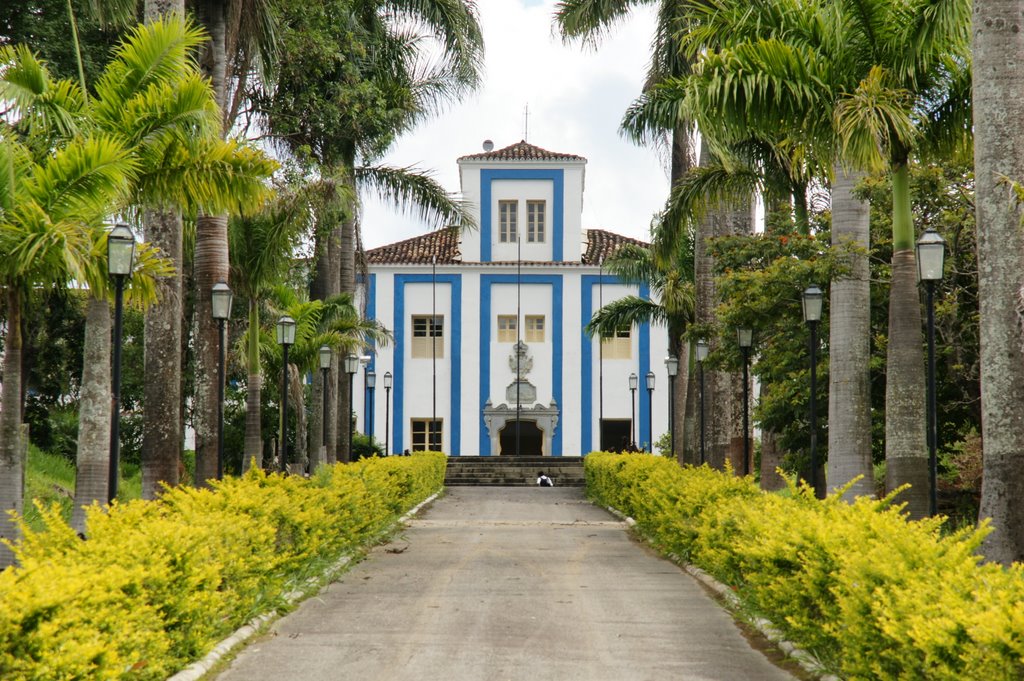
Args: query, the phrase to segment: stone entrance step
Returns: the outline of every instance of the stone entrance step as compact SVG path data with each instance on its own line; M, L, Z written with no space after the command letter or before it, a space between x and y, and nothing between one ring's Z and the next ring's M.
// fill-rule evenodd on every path
M448 458L445 481L447 486L535 486L538 472L542 471L554 480L555 486L583 487L585 483L583 463L583 457L485 456L460 456Z

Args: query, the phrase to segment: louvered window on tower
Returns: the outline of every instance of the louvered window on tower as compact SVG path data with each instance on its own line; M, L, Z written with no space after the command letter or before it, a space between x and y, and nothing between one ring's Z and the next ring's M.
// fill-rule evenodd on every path
M527 202L527 215L528 219L527 232L527 242L542 243L545 241L545 224L546 202L542 200L531 200Z
M499 241L502 243L515 243L517 239L517 224L518 202L514 200L503 200L499 202Z
M428 315L413 315L412 320L412 333L411 354L412 358L425 358L429 359L435 357L444 358L444 317L439 315L435 317Z

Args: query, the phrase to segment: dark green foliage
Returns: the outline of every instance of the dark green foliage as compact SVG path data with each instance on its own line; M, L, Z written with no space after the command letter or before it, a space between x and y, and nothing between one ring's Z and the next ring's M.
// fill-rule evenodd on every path
M709 363L736 368L742 362L734 339L735 327L745 324L755 328L755 352L752 372L764 386L754 417L761 426L776 431L795 471L808 451L808 330L802 319L799 294L809 283L817 283L826 293L824 316L819 328L820 343L818 372L819 450L827 456L828 372L828 283L836 274L837 263L828 244L828 212L811 216L816 223L815 238L789 234L727 237L714 241L719 291L724 301L719 308L721 325L717 330L693 328L691 337L714 332L723 334L723 348L709 358ZM918 236L927 227L935 227L947 241L946 276L936 291L936 340L940 462L952 462L980 423L978 302L972 174L965 167L913 166L911 174L914 225ZM873 455L876 463L884 461L885 381L888 316L888 286L892 246L890 185L884 176L868 178L860 189L871 204L871 350ZM955 479L954 464L948 463L942 472ZM928 340L922 327L921 342Z
M940 450L950 450L980 427L980 356L973 174L969 168L954 165L942 166L911 167L911 193L914 198L913 217L917 237L929 226L938 230L947 243L944 279L935 290L937 395ZM871 254L872 281L887 282L890 276L891 236L891 190L883 178L869 178L861 188L863 196L871 202L872 249ZM888 286L874 285L872 289L873 368L872 397L876 433L884 432L885 355L888 299ZM884 459L884 440L879 436L874 441L876 462ZM925 295L922 286L922 320L926 320ZM922 344L928 340L922 328Z
M0 5L0 44L26 44L47 63L52 75L57 78L71 78L78 81L78 71L67 8L67 0L4 0ZM85 75L88 83L93 83L110 57L110 52L121 36L117 30L102 26L91 14L89 0L70 0L76 17Z
M353 434L352 453L351 461L355 461L364 458L376 456L383 456L383 446L370 436L356 432Z
M793 472L809 467L809 329L802 319L801 294L808 285L816 284L828 294L828 283L840 270L836 254L830 246L827 231L819 229L813 237L796 234L776 234L726 237L714 240L711 247L715 258L720 296L725 301L718 309L719 328L693 327L691 337L720 333L723 339L719 350L708 357L709 364L735 369L742 366L742 359L734 336L737 326L751 326L755 331L755 348L751 372L762 384L760 401L753 415L756 423L779 434L779 445L788 453L786 467ZM819 344L817 374L818 383L819 449L823 459L826 451L828 400L828 322L826 305L822 321L818 326Z
M414 104L410 84L393 78L391 73L382 72L372 60L387 50L381 45L375 51L368 46L371 39L360 25L349 0L335 0L323 3L278 2L280 48L276 87L273 92L255 95L256 107L266 116L272 133L293 151L303 151L327 167L353 161L356 153L355 141L365 141L386 149Z

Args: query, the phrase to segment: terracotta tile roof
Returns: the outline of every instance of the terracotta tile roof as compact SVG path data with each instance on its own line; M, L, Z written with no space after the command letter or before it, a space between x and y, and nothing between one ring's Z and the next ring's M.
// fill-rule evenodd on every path
M632 244L647 248L648 243L599 229L588 229L586 249L582 257L582 263L592 265L599 265L625 244Z
M430 264L433 255L437 255L437 264L507 265L516 261L504 262L473 263L463 262L459 248L459 235L455 229L450 228L428 233L399 242L379 247L366 253L367 264L374 265ZM599 265L623 245L632 244L644 247L649 245L645 242L599 229L589 229L587 233L586 248L580 263L558 262L524 262L523 266L580 265Z
M377 248L366 252L367 263L371 265L388 264L428 264L432 262L432 257L436 255L438 264L461 262L461 256L459 249L459 236L457 228L446 228Z
M530 144L523 140L512 145L496 150L463 156L457 160L461 161L466 160L479 161L483 160L510 161L587 161L583 156L553 152Z

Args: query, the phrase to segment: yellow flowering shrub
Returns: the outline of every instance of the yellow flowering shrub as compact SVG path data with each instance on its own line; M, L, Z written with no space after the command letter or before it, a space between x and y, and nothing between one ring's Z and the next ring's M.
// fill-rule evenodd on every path
M182 487L169 490L157 501L135 501L105 509L96 506L87 511L88 540L82 541L55 511L42 510L47 529L35 533L24 527L24 540L15 547L19 565L0 574L0 679L52 681L67 679L163 679L207 652L217 641L257 614L274 608L296 584L382 532L400 515L442 487L446 460L442 453L425 453L407 457L391 457L323 468L310 479L265 474L255 469L241 478L227 478L206 491Z
M942 535L940 519L908 521L894 500L861 498L851 505L834 496L818 501L809 489L791 484L786 494L763 494L749 480L704 468L681 467L662 457L592 453L585 460L589 496L633 516L639 528L658 548L685 558L733 588L746 606L775 622L791 640L812 651L829 667L846 679L917 679L921 680L1024 679L1024 568L982 564L977 552L988 526Z

